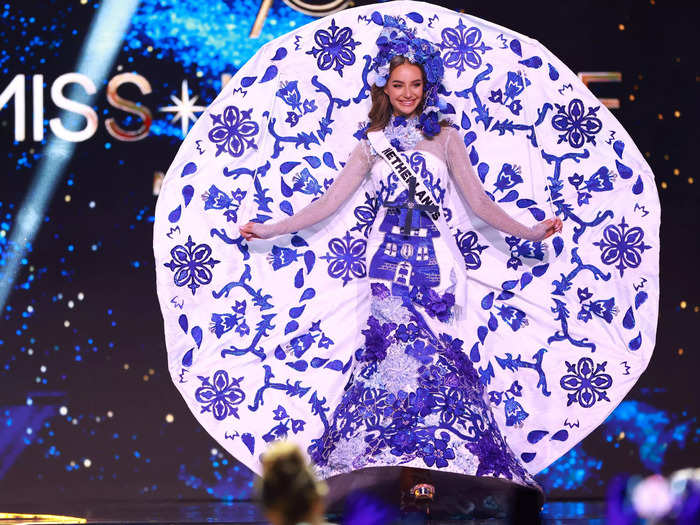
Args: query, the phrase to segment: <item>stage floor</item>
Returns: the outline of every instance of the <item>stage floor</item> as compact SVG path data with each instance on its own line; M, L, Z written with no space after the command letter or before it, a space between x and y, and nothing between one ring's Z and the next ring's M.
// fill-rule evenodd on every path
M178 523L187 524L266 524L257 504L252 502L221 502L181 501L113 502L95 502L47 504L37 503L30 505L0 504L0 525L14 525L36 523L78 523L74 520L65 519L58 521L26 517L8 517L10 513L81 518L81 523L96 524L113 524L117 523L140 524ZM544 525L564 524L568 525L599 524L605 523L605 503L601 501L551 501L546 503L542 515ZM499 524L501 520L432 520L432 524L446 523L453 524Z

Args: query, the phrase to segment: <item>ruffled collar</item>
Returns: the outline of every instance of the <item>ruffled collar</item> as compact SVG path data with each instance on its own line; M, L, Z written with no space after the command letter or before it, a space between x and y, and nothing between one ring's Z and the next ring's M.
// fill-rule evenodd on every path
M415 116L407 118L402 116L398 116L392 115L384 129L384 133L391 145L399 151L404 151L412 149L425 137L423 133L419 128L419 117Z

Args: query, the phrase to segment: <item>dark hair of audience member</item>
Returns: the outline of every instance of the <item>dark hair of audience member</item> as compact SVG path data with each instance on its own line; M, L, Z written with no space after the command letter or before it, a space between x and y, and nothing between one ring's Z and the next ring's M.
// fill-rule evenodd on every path
M263 474L260 486L260 492L263 509L272 521L285 525L293 525L303 521L313 522L313 514L322 514L323 499L327 491L325 484L317 480L298 446L289 442L281 441L273 444L263 456L262 460L263 468Z

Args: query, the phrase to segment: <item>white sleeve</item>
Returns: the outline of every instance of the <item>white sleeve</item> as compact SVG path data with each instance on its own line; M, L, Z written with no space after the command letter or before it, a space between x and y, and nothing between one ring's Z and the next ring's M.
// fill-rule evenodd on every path
M448 169L468 204L477 216L493 227L501 231L520 238L531 240L535 240L535 234L530 227L524 225L510 217L501 207L490 199L483 187L469 160L466 147L458 131L452 128L447 129L449 134L446 143L446 158Z
M371 159L368 141L362 140L353 150L347 162L328 189L322 196L297 212L293 215L278 222L264 224L271 236L275 236L301 230L313 225L327 218L341 206L360 186L364 178L371 169Z

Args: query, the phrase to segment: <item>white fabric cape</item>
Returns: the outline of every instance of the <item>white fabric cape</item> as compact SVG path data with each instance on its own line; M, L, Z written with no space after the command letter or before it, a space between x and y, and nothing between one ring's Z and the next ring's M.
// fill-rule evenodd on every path
M565 230L542 245L504 236L475 217L463 201L451 205L468 276L464 314L459 329L466 348L486 387L495 416L512 449L532 474L549 465L599 425L627 393L648 364L655 342L659 293L658 271L660 206L652 172L632 140L613 115L562 62L533 39L475 17L423 3L400 1L351 9L320 19L263 46L233 77L188 133L167 173L157 202L154 241L158 295L163 313L170 371L176 385L198 421L225 449L256 473L260 473L259 457L269 440L285 436L306 446L323 432L354 368L353 354L361 345L369 290L366 281L365 238L377 204L362 188L329 219L297 234L245 243L237 228L252 218L278 220L302 208L326 189L359 139L353 135L365 119L370 105L367 75L384 14L401 17L423 37L439 45L445 62L446 114L458 126L485 189L513 217L528 225L558 213Z

